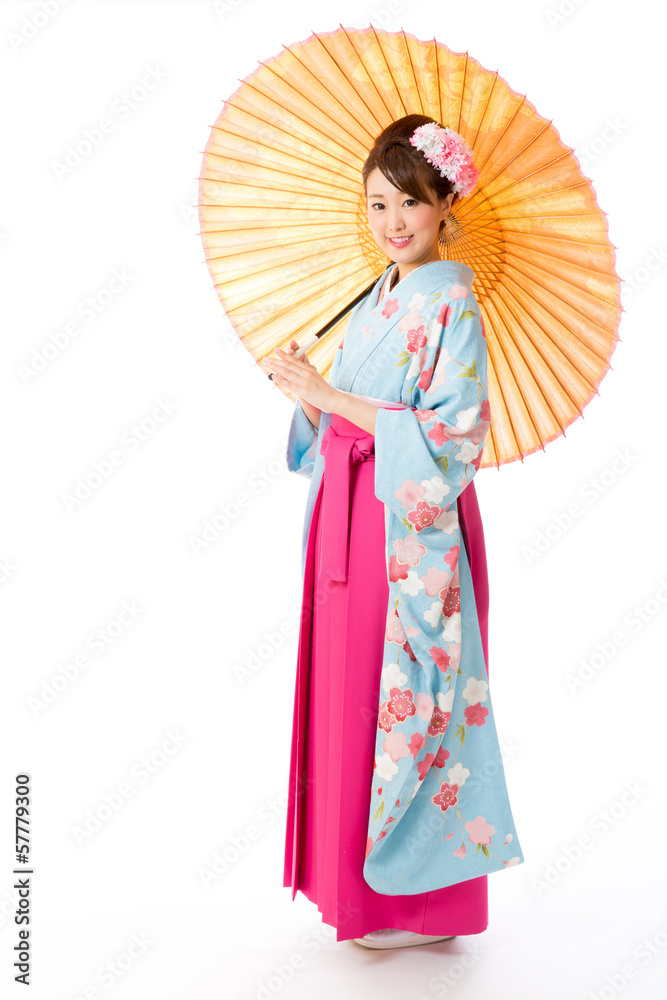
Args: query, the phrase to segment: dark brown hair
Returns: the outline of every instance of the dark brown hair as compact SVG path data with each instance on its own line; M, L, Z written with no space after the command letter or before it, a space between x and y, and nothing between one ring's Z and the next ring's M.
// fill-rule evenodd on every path
M410 144L409 139L416 128L436 120L425 115L411 114L394 121L378 135L362 169L363 186L366 192L366 184L369 173L376 167L395 187L421 202L434 205L437 198L444 199L453 189L452 183L445 177L441 177L439 171L431 165L422 152ZM444 228L445 222L441 219L440 230Z

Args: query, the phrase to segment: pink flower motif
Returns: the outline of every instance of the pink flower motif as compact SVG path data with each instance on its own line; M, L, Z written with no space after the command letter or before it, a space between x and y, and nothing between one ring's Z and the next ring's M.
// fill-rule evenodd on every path
M416 715L416 707L413 698L413 693L412 689L407 689L402 691L397 687L390 688L390 697L388 703L388 710L399 722L403 722L409 717Z
M395 609L387 615L386 634L386 641L390 642L394 642L401 645L406 641L406 637L398 615Z
M479 843L485 845L490 844L492 835L495 833L495 829L492 825L487 823L484 817L478 815L474 821L469 821L464 824L465 828L469 835L469 839L471 843L475 844Z
M427 753L423 760L417 762L417 767L419 775L419 780L422 781L426 776L435 759L433 753Z
M450 752L441 745L438 750L435 758L433 766L437 768L442 768L445 764L447 760L450 756Z
M370 330L370 327L362 327L362 335L364 339L365 339L367 335Z
M417 309L413 309L402 317L398 324L397 328L399 333L405 333L418 327L423 323L423 318L421 314Z
M447 587L451 578L451 573L439 570L433 566L428 568L427 573L420 577L424 585L427 596L432 597L439 593Z
M464 710L467 725L471 726L475 725L480 727L484 725L488 714L488 709L483 707L479 702L477 704L469 706Z
M458 672L459 664L461 653L461 643L449 643L450 665L450 669L454 672Z
M408 575L408 569L407 564L403 564L398 561L396 556L391 556L389 562L389 578L390 582L396 582L402 579L407 579Z
M417 384L420 389L424 390L428 389L432 381L435 365L435 361L428 369L423 369Z
M409 657L412 662L416 662L416 657L412 650L411 645L410 647L409 641L405 640L407 641L403 645L403 650ZM421 663L420 666L421 668Z
M458 561L459 554L460 548L458 545L454 545L448 553L444 556L444 560L450 567L453 571Z
M449 668L451 656L443 649L435 646L429 649L429 654L433 659L439 669L445 674Z
M425 491L425 487L416 483L412 480L405 480L399 489L395 491L394 496L402 505L405 510L409 510L413 508L418 501L424 496Z
M403 539L394 540L393 546L397 554L396 557L399 563L412 566L417 566L421 558L426 554L427 550L417 539L412 533Z
M432 439L439 448L443 446L445 442L452 439L446 429L446 424L435 421L434 426L428 433L428 437Z
M480 315L480 318L481 330L484 337L486 340L486 334L483 319Z
M385 305L382 311L383 316L388 319L398 310L399 306L398 297L392 299L388 299L385 303Z
M427 342L427 338L424 332L425 328L423 324L421 326L415 329L410 329L407 333L407 351L410 353L415 354L422 348L426 346Z
M392 761L396 761L404 757L409 756L410 750L407 744L406 734L403 732L396 732L392 731L387 737L383 744L384 751L388 753Z
M459 786L455 784L450 784L446 782L441 784L439 793L431 797L431 801L435 804L440 806L443 813L450 807L456 804L458 800L458 796Z
M443 303L438 315L437 319L437 323L443 327L447 327L452 312L452 308L448 303Z
M449 291L448 296L454 299L467 298L468 296L468 288L464 285L459 284L455 284Z
M417 715L425 721L430 720L434 707L434 702L432 698L425 693L421 691L417 693L416 702Z
M392 728L396 721L394 716L390 714L387 707L388 705L388 700L381 703L378 716L378 728L385 732L390 733L392 732Z
M435 736L445 733L451 717L451 712L443 712L439 707L435 707L427 731L429 736Z
M427 743L426 737L418 731L415 731L412 735L408 746L414 759L420 751Z
M454 856L463 859L466 857L467 850L464 843L462 842L461 846L455 851L453 853Z
M438 505L431 505L425 501L419 501L415 509L407 513L407 520L414 525L417 531L420 531L431 526L438 518L443 511Z
M480 411L480 421L490 421L491 417L490 412L490 403L488 398L483 399Z
M430 409L415 409L415 415L420 423L425 423L437 416L437 411Z
M370 852L373 845L373 841L372 837L369 836L367 839L365 855L365 858L367 858Z
M440 592L440 596L443 601L442 615L446 617L450 617L461 610L460 601L460 588L450 586L446 589L446 593Z

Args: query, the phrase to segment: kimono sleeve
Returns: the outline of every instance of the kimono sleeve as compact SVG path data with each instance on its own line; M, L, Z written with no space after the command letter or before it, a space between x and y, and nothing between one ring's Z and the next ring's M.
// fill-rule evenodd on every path
M299 399L297 399L295 405L288 433L286 456L288 470L310 479L312 475L317 452L318 432L306 415L302 407Z
M286 453L286 459L288 470L301 475L308 479L312 478L318 447L319 432L310 421L302 407L298 398L295 405L288 433ZM331 369L330 382L335 385L335 380L342 354L342 344L336 352Z
M471 292L468 298L439 300L438 309L423 310L423 328L409 331L406 363L410 365L406 376L402 401L409 406L405 409L380 408L376 416L375 439L375 494L409 527L419 531L432 525L447 530L447 518L435 523L443 512L449 510L478 470L490 422L487 380L487 344L478 305Z

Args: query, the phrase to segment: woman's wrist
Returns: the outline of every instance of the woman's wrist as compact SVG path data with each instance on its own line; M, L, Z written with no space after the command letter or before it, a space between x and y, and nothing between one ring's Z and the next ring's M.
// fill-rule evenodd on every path
M321 414L321 410L304 400L299 398L300 405L303 411L315 429L319 429L319 423Z

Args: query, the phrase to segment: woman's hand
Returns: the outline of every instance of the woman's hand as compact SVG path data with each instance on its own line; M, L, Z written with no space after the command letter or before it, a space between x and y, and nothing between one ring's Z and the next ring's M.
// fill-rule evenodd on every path
M273 381L282 389L290 391L300 399L305 401L323 412L331 413L337 391L321 376L305 354L299 358L292 357L300 345L293 339L287 351L276 348L275 356L269 359L273 369Z

